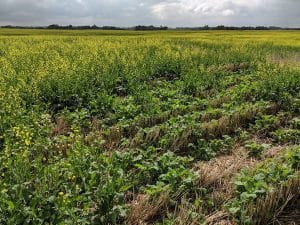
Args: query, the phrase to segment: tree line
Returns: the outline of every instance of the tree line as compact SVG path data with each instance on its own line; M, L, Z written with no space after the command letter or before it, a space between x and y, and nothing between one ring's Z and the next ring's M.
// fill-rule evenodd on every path
M140 31L163 30L300 30L300 28L289 28L273 26L243 26L239 27L235 26L223 26L225 25L212 26L212 27L207 25L198 27L182 27L170 28L166 26L157 26L149 25L151 26L139 25L131 27L106 26L89 25L83 26L76 26L70 25L64 26L56 24L52 24L48 26L15 26L11 25L1 26L1 28L7 28L30 29L48 29L71 30L86 30L90 29L101 30L135 30Z

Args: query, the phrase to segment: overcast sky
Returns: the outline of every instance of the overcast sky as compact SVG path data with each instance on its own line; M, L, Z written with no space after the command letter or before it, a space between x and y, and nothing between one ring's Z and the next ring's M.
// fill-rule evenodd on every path
M173 27L184 26L223 25L247 26L266 25L272 25L288 27L300 27L300 0L0 0L0 25L21 25L32 26L55 24L66 25L70 24L77 25L91 25L95 24L100 26L105 25L121 26L146 25L165 25Z

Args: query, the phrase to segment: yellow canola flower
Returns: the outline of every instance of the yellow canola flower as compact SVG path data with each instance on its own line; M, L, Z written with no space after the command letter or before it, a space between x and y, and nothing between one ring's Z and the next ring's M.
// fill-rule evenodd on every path
M25 139L25 145L29 146L31 143L32 142L28 139Z

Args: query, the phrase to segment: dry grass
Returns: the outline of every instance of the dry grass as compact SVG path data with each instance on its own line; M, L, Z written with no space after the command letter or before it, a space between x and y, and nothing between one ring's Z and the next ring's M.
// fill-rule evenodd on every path
M265 106L261 106L261 107L253 105L254 106L250 106L243 110L235 113L229 116L224 116L217 120L213 120L209 122L205 123L203 123L202 128L204 132L204 136L208 138L215 137L219 137L225 134L229 134L232 133L238 128L249 123L250 122L259 114L257 113L268 113L275 114L278 110L276 105Z
M221 107L224 103L232 101L231 100L231 96L227 95L223 95L225 96L221 96L213 99L209 102L209 106L215 108Z
M202 122L211 118L219 118L210 120L212 121L202 123L201 126L196 128L191 126L187 127L179 136L173 137L168 146L170 150L177 151L184 151L187 147L189 143L193 142L194 134L195 129L199 129L202 133L203 138L209 139L214 138L221 137L226 134L230 134L235 132L237 128L243 126L247 126L250 122L254 120L256 116L260 113L266 113L275 114L278 110L277 104L271 104L273 105L263 106L251 105L243 109L228 116L222 116L218 113L214 114L205 114L200 117L198 122L202 121ZM135 147L143 143L153 144L157 143L160 138L167 132L163 127L159 126L151 127L151 131L147 132L138 132L132 139L130 145L131 147ZM117 136L121 136L120 132Z
M230 216L227 212L221 211L217 211L210 215L205 218L206 224L207 225L235 225L237 224Z
M186 109L179 109L171 111L166 111L158 115L142 118L139 120L132 123L128 127L124 128L119 125L112 126L106 133L106 139L108 139L108 146L111 148L116 146L124 136L132 138L133 140L131 144L132 146L136 146L140 144L146 139L146 141L153 142L157 141L159 137L157 132L160 132L159 125L165 122L169 119L176 116L183 115L189 112L201 109L204 109L204 106L198 105L194 105ZM143 134L143 137L139 137L142 135L139 132L139 127L146 128L155 127L159 128L147 134ZM100 130L99 121L95 121L97 122L92 122L93 130Z
M220 156L211 160L207 162L201 162L196 166L196 170L199 171L200 176L199 185L211 190L210 198L214 201L214 207L217 211L210 213L206 217L206 221L205 219L207 225L233 225L237 224L229 214L225 212L222 208L224 204L234 197L234 181L235 175L243 169L253 167L258 163L261 162L257 159L249 157L246 151L241 147L236 146L235 150L233 151L231 155ZM284 147L278 146L269 149L261 160L268 158L272 158L279 154Z
M249 157L247 153L242 147L236 146L231 155L220 156L208 162L200 162L193 168L200 172L200 176L199 185L206 188L211 191L210 197L214 203L214 208L215 212L210 212L205 209L195 209L193 204L185 202L181 198L181 202L175 209L172 210L175 224L182 225L196 225L201 224L201 218L205 220L205 224L210 225L236 225L237 223L231 216L222 209L222 206L229 200L234 197L234 176L241 171L241 169L252 167L259 163L259 160ZM130 205L131 209L126 224L131 225L146 225L158 219L162 219L162 215L166 215L168 211L168 203L169 195L165 194L156 199L151 199L145 195L139 195ZM296 184L290 181L287 185L273 194L269 194L266 198L256 203L259 208L249 206L250 211L249 215L253 215L257 218L256 224L264 224L262 221L279 220L277 217L282 214L282 209L278 208L280 204L284 206L290 202L281 203L282 199L291 199L287 193L295 193ZM281 153L284 146L274 146L266 151L261 159L272 158ZM197 217L192 217L190 212L197 214ZM275 214L269 213L275 209L277 210ZM268 140L258 140L262 143ZM265 215L272 215L271 219ZM263 206L265 202L268 207ZM204 216L205 212L209 215Z
M51 135L52 137L60 135L65 135L69 133L70 131L70 125L61 117L57 117L56 120L56 122L51 132Z
M248 70L250 69L251 65L252 64L248 63L244 62L244 63L229 64L222 67L222 69L228 72L234 72L234 73L243 71Z
M300 199L298 199L294 202L296 203L291 204L285 208L283 212L282 212L273 220L272 225L299 225L300 223Z
M201 115L200 121L203 122L208 122L212 120L213 119L218 119L222 117L223 113L221 109L217 110L216 110L212 112L206 112Z
M300 66L300 54L292 54L294 55L285 56L275 55L271 55L268 57L268 61L274 64L277 64L281 66Z
M262 158L262 159L273 158L277 155L281 153L286 147L287 146L275 146L273 147L272 147L265 152L263 153Z
M179 136L175 137L172 141L172 143L170 147L173 151L179 151L186 148L188 145L188 144L192 142L193 135L193 131L192 128L188 128Z
M131 202L130 206L130 210L126 223L128 225L142 225L151 224L151 221L154 220L161 215L167 210L167 206L169 199L169 195L168 193L164 193L157 198L151 199L149 196L145 195L138 195L133 202Z
M232 193L232 180L233 176L243 168L253 166L256 162L256 160L248 157L247 153L240 148L236 148L231 155L220 156L215 158L208 162L200 162L197 167L200 175L200 185L204 187L213 189L214 191L218 190ZM231 195L227 196L230 197Z
M268 193L266 197L258 199L257 201L249 205L247 209L247 214L252 216L253 224L262 225L273 223L274 225L278 221L277 217L284 212L284 210L294 199L299 199L300 195L300 171L294 175L296 176L285 183L278 188Z
M204 218L203 215L201 206L200 208L195 207L195 205L191 204L189 201L184 198L182 198L180 203L175 210L174 215L175 219L174 220L174 224L179 225L198 225L202 224Z
M246 152L245 152L240 148L236 148L232 155L221 156L214 159L208 162L201 162L197 165L197 169L200 175L200 185L203 187L208 188L212 190L212 197L216 206L221 206L225 202L232 198L234 193L234 186L233 181L234 175L238 173L243 168L251 167L258 162L253 158L249 158Z

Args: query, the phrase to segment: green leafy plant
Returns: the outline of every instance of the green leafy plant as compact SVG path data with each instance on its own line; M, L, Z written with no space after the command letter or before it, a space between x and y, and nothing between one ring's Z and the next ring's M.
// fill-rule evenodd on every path
M263 152L267 149L271 147L270 146L269 144L258 144L257 142L253 141L246 141L244 146L248 152L250 156L256 157L260 157Z
M299 144L300 142L300 130L298 129L279 129L273 132L272 131L272 135L275 140L280 143L290 143Z
M280 120L278 116L268 115L263 115L261 118L256 120L254 126L253 124L252 129L260 133L265 135L270 131L274 130L280 126Z
M300 148L296 146L296 148L290 150L278 159L269 160L257 166L253 169L247 170L242 171L237 177L235 181L236 191L236 197L225 205L228 211L237 217L242 222L251 224L251 215L247 215L247 205L260 197L264 196L273 189L277 187L282 183L294 176L294 174L300 166L299 156Z

